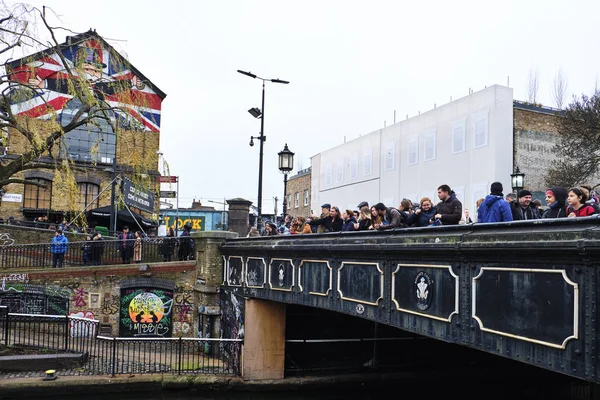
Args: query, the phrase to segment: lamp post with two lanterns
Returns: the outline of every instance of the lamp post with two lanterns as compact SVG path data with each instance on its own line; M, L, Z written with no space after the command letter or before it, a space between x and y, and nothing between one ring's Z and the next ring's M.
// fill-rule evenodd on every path
M261 231L262 201L262 182L263 160L263 145L266 138L264 134L264 124L265 102L265 82L268 81L275 83L285 84L289 84L289 81L277 79L268 79L259 77L255 74L241 70L237 70L238 73L248 76L254 79L258 79L262 80L262 110L255 107L247 111L254 117L262 119L261 120L260 136L251 136L250 142L250 146L254 145L253 139L256 139L260 141L259 150L259 167L258 188L257 211L258 214L257 219L257 230Z

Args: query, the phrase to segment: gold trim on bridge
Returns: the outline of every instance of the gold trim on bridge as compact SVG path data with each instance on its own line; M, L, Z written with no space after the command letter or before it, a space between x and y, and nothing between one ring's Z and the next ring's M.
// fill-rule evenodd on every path
M337 272L337 290L340 295L341 299L348 300L359 303L377 306L380 300L384 299L383 293L384 289L384 272L380 268L379 263L367 262L359 262L345 261L341 263L341 264ZM374 302L370 302L344 296L342 291L340 287L340 276L341 272L345 265L346 264L373 265L375 265L377 269L380 274L380 294L378 299Z
M453 315L459 315L459 276L454 273L451 265L420 264L402 264L398 263L396 270L392 274L392 283L391 298L396 306L396 310L407 313L441 321L446 322L451 322ZM446 318L440 317L419 312L402 308L401 308L395 298L396 291L395 282L395 276L401 267L420 268L439 268L437 269L447 268L452 277L455 279L455 310Z
M298 268L298 286L301 293L304 290L302 284L302 277L301 273L303 264L309 262L325 264L329 270L329 287L325 293L317 292L307 292L312 295L323 296L328 296L330 291L332 290L332 269L328 261L320 260L302 260Z
M481 267L478 275L472 278L472 318L476 320L479 325L480 330L496 334L507 337L523 340L529 342L547 346L552 348L565 349L568 341L574 339L578 339L579 288L577 283L569 279L564 269L544 269L522 268L483 267ZM574 315L573 326L573 334L564 339L561 344L557 344L527 337L487 328L485 328L483 322L476 314L476 297L477 281L483 274L486 270L523 272L544 273L560 273L565 281L574 288L574 306L573 311Z

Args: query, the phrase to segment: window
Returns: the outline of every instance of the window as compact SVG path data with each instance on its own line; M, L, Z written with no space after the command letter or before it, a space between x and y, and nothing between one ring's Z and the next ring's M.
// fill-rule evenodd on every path
M304 206L308 206L309 204L309 190L305 190L304 193Z
M465 144L466 138L465 121L461 121L454 124L453 129L453 142L452 153L454 154L466 151L466 147Z
M394 169L395 165L395 145L394 143L387 145L384 156L385 158L385 164L384 169L386 170L390 170Z
M341 163L337 165L336 176L336 183L339 183L343 182L344 165L345 164Z
M111 164L116 153L116 137L107 121L103 119L97 118L94 123L81 126L66 133L62 140L61 147L61 155L74 161L93 162L107 164ZM61 115L61 124L64 126L70 123L75 115L82 105L80 100L74 98L67 103ZM115 118L114 113L108 112L110 118Z
M363 175L370 175L372 171L372 152L369 152L364 154L363 165Z
M473 147L476 148L486 146L488 143L488 116L487 112L478 115L474 117L473 130L474 131L473 138Z
M26 180L39 183L46 185L44 187L28 184L24 184L24 199L23 208L51 209L52 181L39 178L33 178Z
M409 140L408 146L408 150L407 163L409 165L417 164L418 162L418 137L414 137Z
M331 164L327 164L325 170L325 183L326 185L330 185L333 183L332 170L332 166Z
M99 186L95 184L83 182L79 184L80 194L80 199L79 204L82 210L89 205L89 208L99 208L99 198L95 198L99 195Z
M430 161L435 159L436 157L436 131L425 134L424 139L424 161Z
M350 166L350 175L351 179L355 179L358 178L358 155L354 155L351 159Z
M299 197L300 193L298 192L295 193L295 198L294 207L297 208L299 207Z
M287 196L287 205L291 207L292 201L292 196L291 194Z

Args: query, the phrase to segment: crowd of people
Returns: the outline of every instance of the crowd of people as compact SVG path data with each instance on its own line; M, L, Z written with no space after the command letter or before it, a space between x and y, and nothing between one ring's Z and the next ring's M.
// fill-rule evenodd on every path
M359 203L356 210L347 209L342 211L337 207L327 203L323 204L320 215L313 214L309 217L286 215L285 220L278 226L272 222L266 222L262 236L270 236L282 234L301 234L392 229L397 228L420 227L477 223L491 223L524 220L554 218L585 217L600 213L599 198L589 185L583 185L566 189L562 187L553 187L546 190L545 197L546 204L544 208L539 200L532 200L532 193L527 190L520 190L516 195L511 193L504 197L502 184L494 181L490 188L490 194L476 202L477 209L474 217L465 209L453 190L446 183L438 187L437 194L439 200L436 204L428 197L422 197L417 205L408 199L403 199L399 207L389 207L381 202L371 206L365 201ZM257 228L251 228L248 237L261 236Z

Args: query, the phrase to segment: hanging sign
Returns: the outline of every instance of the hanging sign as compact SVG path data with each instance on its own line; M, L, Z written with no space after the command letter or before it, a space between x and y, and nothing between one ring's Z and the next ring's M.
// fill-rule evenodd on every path
M123 182L123 190L124 200L127 205L152 213L155 211L154 206L155 208L154 201L155 203L154 194L148 191L142 190L134 186L133 182L126 179Z

